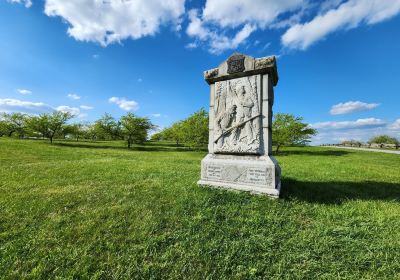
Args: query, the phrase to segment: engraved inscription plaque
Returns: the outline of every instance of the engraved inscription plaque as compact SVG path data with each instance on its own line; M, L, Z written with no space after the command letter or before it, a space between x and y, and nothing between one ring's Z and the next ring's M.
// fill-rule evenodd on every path
M221 177L222 167L220 166L212 165L208 165L206 171L207 169L206 175L208 178L213 179L217 179L217 180L221 179Z

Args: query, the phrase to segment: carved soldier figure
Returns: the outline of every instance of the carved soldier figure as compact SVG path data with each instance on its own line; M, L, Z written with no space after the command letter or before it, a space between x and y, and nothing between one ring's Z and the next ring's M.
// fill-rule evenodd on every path
M223 133L232 126L236 121L236 109L237 107L238 106L234 105L230 107L228 111L224 112L220 115L217 118L218 130L221 135ZM224 138L226 137L220 137L217 143L220 148L224 145Z
M242 108L242 112L240 118L240 122L246 121L252 117L252 108L254 107L254 103L250 96L247 94L246 89L244 85L240 85L239 88L238 93L239 93L241 97L241 101L240 103ZM244 126L241 130L239 138L240 142L243 138L247 138L247 144L251 144L254 138L253 133L253 127L252 120L245 122Z
M221 83L220 85L219 83L219 87L217 88L216 95L216 112L218 113L226 110L226 100L227 96L226 95L226 91Z

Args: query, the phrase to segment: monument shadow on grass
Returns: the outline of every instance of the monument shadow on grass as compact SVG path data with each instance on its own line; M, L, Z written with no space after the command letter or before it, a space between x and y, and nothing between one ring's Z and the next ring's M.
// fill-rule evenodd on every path
M294 199L310 203L329 204L341 204L347 200L370 200L393 201L400 202L400 183L392 183L371 181L353 182L341 182L337 181L323 182L315 182L299 181L289 178L282 178L282 186L281 199L290 200Z

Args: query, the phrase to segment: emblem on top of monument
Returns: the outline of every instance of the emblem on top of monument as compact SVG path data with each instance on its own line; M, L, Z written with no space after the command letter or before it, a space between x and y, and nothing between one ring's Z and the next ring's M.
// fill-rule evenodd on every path
M227 60L228 68L227 72L230 74L241 72L242 72L245 70L244 59L245 61L245 56L240 54L234 54Z

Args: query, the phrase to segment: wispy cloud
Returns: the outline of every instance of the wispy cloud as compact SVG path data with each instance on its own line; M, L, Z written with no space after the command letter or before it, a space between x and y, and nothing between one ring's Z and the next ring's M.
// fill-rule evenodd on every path
M362 128L373 127L381 127L386 125L386 122L380 119L374 118L367 118L363 119L359 119L355 121L334 121L320 122L312 124L310 126L316 129L337 129L335 130L346 129Z
M22 95L28 95L32 94L32 91L27 89L17 89L17 92L21 94Z
M393 122L386 121L374 118L368 118L366 119L359 119L355 121L327 122L323 122L311 124L310 126L318 130L318 134L312 138L312 144L339 143L345 140L356 140L365 142L369 140L371 137L384 134L399 138L400 136L400 119L398 119Z
M126 111L135 111L139 109L139 106L137 102L132 100L126 100L125 98L115 97L111 97L109 100L110 103L112 103L116 104L122 109Z
M236 49L239 45L243 44L246 40L256 28L255 26L249 23L244 25L234 36L230 37L212 30L206 26L205 22L200 18L196 9L189 10L189 16L190 22L187 28L186 33L191 37L195 38L199 41L205 42L209 43L209 51L212 53L218 54L226 50L232 49ZM198 42L192 42L185 46L188 48L194 48L198 46Z
M389 129L392 130L396 130L400 131L400 118L396 120L391 124L389 125Z
M59 107L55 108L56 110L62 112L69 113L74 116L76 117L80 117L81 113L79 108L67 106L65 105L61 105L63 106L57 106Z
M156 118L158 118L162 116L160 113L153 113L149 115Z
M6 98L8 99L0 99L0 112L10 113L17 112L33 115L41 114L46 113L50 113L54 111L58 111L67 112L71 113L74 117L82 117L82 115L79 108L63 105L55 107L48 104L42 102L38 102L24 101L16 99L12 99Z
M37 114L50 112L54 110L51 106L42 102L38 102L24 101L16 99L13 99L7 98L5 99L0 99L0 112L4 112L8 113L13 112L20 112L30 114Z
M73 100L78 100L82 98L78 95L73 93L72 94L68 94L67 97Z
M26 8L28 8L32 6L32 1L30 0L7 0L8 2L13 3L23 4Z
M80 108L84 110L90 110L94 109L94 107L85 105L81 105Z
M334 8L328 10L322 14L319 14L310 21L302 24L299 23L292 26L282 35L281 42L285 47L304 50L316 42L323 39L328 35L338 30L347 30L355 28L364 23L370 25L383 21L397 15L400 11L400 1L396 0L350 0L345 2L338 7L333 6Z
M332 106L331 111L330 109L330 114L335 115L349 114L352 113L362 111L370 110L375 108L379 106L381 104L375 103L366 103L359 101L348 101L350 102L340 103Z

